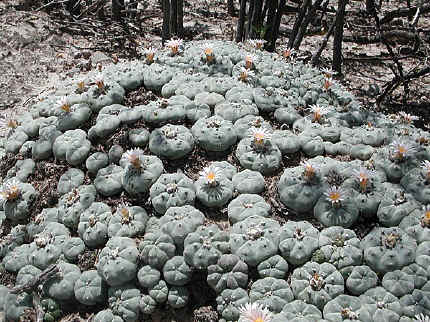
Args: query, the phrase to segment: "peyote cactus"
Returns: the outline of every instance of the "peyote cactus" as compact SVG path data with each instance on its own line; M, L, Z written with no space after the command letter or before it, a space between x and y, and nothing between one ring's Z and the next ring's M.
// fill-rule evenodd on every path
M93 248L104 245L108 238L108 224L111 217L112 216L111 209L109 206L101 202L94 202L81 214L78 226L78 232L81 239L85 242L86 246Z
M182 104L177 104L173 99L171 100L162 99L161 101L150 102L146 105L134 107L142 111L142 119L147 122L155 124L162 124L168 122L175 122L179 121L184 120L187 114L186 113L185 106Z
M225 289L217 298L217 310L221 317L228 321L238 321L240 313L239 308L249 302L249 298L247 292L241 288L237 288L235 289Z
M114 314L122 318L124 322L132 322L139 321L139 307L141 296L140 291L132 285L124 285L122 286L116 286L109 288L108 293L108 297L109 307Z
M394 228L383 228L375 227L361 242L361 247L364 252L364 260L376 273L384 273L398 269L400 269L414 261L417 245L415 241L400 229Z
M196 194L194 184L192 180L182 173L178 172L173 174L162 174L150 188L150 194L151 202L156 212L163 215L169 207L178 207L186 205L194 205L195 196Z
M279 319L279 322L283 321L304 322L318 321L322 318L322 314L320 310L315 306L307 303L301 300L295 300L286 304L283 308L281 312L281 316L284 320ZM275 321L278 322L277 318L275 318Z
M61 301L65 301L74 299L74 287L76 282L79 278L81 274L80 268L75 265L62 261L57 264L59 268L60 274L48 280L43 286L46 293L53 299Z
M318 240L319 234L318 230L312 226L313 225L306 221L297 222L289 221L281 227L279 238L280 239L279 248L284 258L290 263L294 265L299 265L303 264L310 259L315 249L317 249L319 244Z
M4 316L6 321L20 321L25 312L33 307L33 298L31 294L25 292L21 292L23 293L17 294L10 293L5 297L4 308Z
M252 135L253 128L265 131L268 133L272 133L273 131L272 127L269 122L265 121L263 117L259 116L251 115L247 115L235 121L233 129L236 133L239 140Z
M108 197L116 195L122 192L123 190L122 182L122 178L125 172L122 167L118 166L114 164L112 164L104 168L99 169L96 177L93 182L97 192L104 196Z
M258 272L260 277L264 278L267 277L271 277L279 279L284 279L288 271L288 265L287 261L281 256L279 255L275 255L260 263L257 267Z
M134 237L139 234L143 234L145 230L146 223L149 218L146 211L142 208L138 206L130 206L126 204L120 204L117 208L115 213L111 217L108 224L108 236L111 237L115 236L122 237Z
M170 160L180 159L184 157L192 151L194 147L194 138L191 132L185 127L181 125L174 125L168 124L160 128L153 130L150 135L149 142L149 148L151 152L160 157L164 157Z
M136 275L139 252L133 239L125 237L113 237L106 243L106 247L99 253L97 266L97 270L100 276L111 286L117 286L122 285L134 279Z
M242 139L238 144L235 154L240 163L244 168L257 171L265 175L273 174L280 167L282 155L278 147L271 140L271 133L267 130L263 128L256 128L254 127L250 129L251 135Z
M80 129L75 130L69 130L55 139L52 149L54 154L54 158L61 160L66 160L69 164L73 166L77 166L83 163L86 159L90 151L91 145L90 141L86 139L86 132Z
M108 166L109 163L107 154L102 152L98 152L91 154L86 160L85 164L88 171L91 175L97 175L98 171L99 170L103 168Z
M232 180L234 187L234 189L243 194L258 194L264 191L265 187L265 181L263 175L259 172L246 169L238 173L233 176Z
M278 253L279 237L280 224L274 220L255 215L246 218L232 226L230 236L230 245L232 254L237 255L250 266L256 266L268 258Z
M419 244L425 241L430 241L429 233L430 223L430 207L427 206L422 209L416 209L410 213L410 214L403 218L399 225L399 227L405 231L410 237L416 240L418 244Z
M373 321L398 321L400 316L402 315L402 307L400 303L398 298L381 287L376 287L370 289L360 296L361 304L370 314Z
M12 179L4 182L0 191L0 204L2 205L6 218L14 222L22 221L28 219L29 215L30 215L29 210L33 202L35 201L39 194L30 183L22 183L14 179Z
M249 296L251 302L260 304L268 308L271 312L278 313L282 310L285 305L293 300L293 294L286 280L269 277L265 277L254 282L251 287L250 291Z
M222 207L230 200L233 195L233 184L230 179L227 178L223 170L213 165L211 165L203 170L200 174L199 179L195 182L196 194L197 199L203 204L208 207Z
M187 288L180 286L172 286L169 290L168 296L167 300L169 305L175 309L178 309L184 307L188 304L190 295L187 289Z
M331 322L340 322L345 321L350 322L358 320L364 322L369 322L374 321L366 308L362 306L362 304L358 298L353 296L345 295L340 295L334 299L330 300L324 307L323 314L325 319Z
M228 289L244 288L247 286L248 278L248 267L246 263L241 260L238 256L230 254L224 254L219 258L217 263L208 267L207 281L210 287L215 290L216 293L220 294L223 290Z
M166 282L172 285L177 286L183 286L187 284L187 283L191 281L192 274L192 270L190 266L185 262L184 256L174 256L165 263L163 267L163 275Z
M344 280L341 274L332 264L326 263L319 264L315 262L308 262L301 267L295 269L291 277L291 288L295 298L316 306L320 309L323 309L327 302L328 302L344 292Z
M228 208L228 213L229 221L234 224L243 220L250 216L254 216L269 217L270 215L271 208L269 204L265 202L264 198L256 194L241 194L236 198L229 203Z
M61 195L68 193L82 185L84 181L85 175L83 171L79 169L75 168L70 168L62 175L61 176L58 182L57 187L57 192L60 196Z
M196 231L189 234L184 241L184 250L183 255L186 263L192 267L201 270L207 269L209 265L216 264L221 255L230 252L229 235L226 231L221 231L217 225L213 224L208 226L199 226Z
M89 306L96 305L105 301L107 296L107 285L99 274L96 270L90 270L88 271L84 271L79 278L75 283L74 288L74 292L76 300L81 303Z
M161 269L164 265L167 260L171 258L175 255L176 248L175 243L173 239L170 235L163 233L159 230L155 230L154 232L149 232L145 234L143 241L139 244L139 248L141 251L140 257L144 264L147 264L154 268Z
M382 285L386 290L399 298L413 291L415 286L414 284L414 280L413 276L409 275L403 271L397 270L391 272L387 272L384 276L382 280Z
M224 119L220 116L214 115L214 116L199 119L193 126L191 129L192 133L196 139L196 143L202 148L207 151L225 151L229 149L232 145L236 143L237 137L237 132L234 130L232 122Z
M161 304L167 301L169 290L165 281L164 280L160 280L157 284L150 288L148 292L149 294L156 302Z
M94 322L123 322L124 320L120 317L119 316L114 314L111 309L107 309L102 311L101 311L96 314L93 319Z
M130 195L135 196L146 194L162 173L164 169L162 162L158 157L149 155L144 155L142 150L138 149L130 150L123 154L122 160L125 160L125 169L122 176L122 184L124 188Z
M155 269L148 265L144 266L138 271L137 276L140 285L145 288L150 289L157 285L160 281L161 276L161 272L156 269Z
M370 267L364 265L362 266L355 266L352 270L346 281L346 286L349 291L354 295L360 295L364 293L368 290L377 286L378 282L378 277L376 273L370 269Z

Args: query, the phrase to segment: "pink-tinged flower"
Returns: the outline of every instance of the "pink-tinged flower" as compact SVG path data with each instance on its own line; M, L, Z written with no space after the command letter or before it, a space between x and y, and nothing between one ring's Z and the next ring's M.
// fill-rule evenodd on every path
M8 136L9 133L18 127L19 123L16 118L15 115L15 113L11 113L4 118L1 118L0 116L0 136Z
M262 49L264 45L267 41L263 39L251 39L253 40L249 40L249 43L253 46L258 49Z
M393 150L392 157L398 161L402 161L416 152L416 149L409 143L396 140L392 142L391 146Z
M67 97L62 96L64 97L60 97L60 98L57 102L58 107L63 111L69 113L67 112L71 112L71 105Z
M293 53L294 55L295 50L292 48L284 47L282 50L282 56L287 59L293 58L292 57Z
M271 134L267 129L263 128L252 127L250 130L251 134L250 134L253 139L254 144L258 145L256 146L260 146L264 145L264 142L271 139Z
M83 79L79 79L77 82L78 93L79 92L81 93L85 91L85 81Z
M313 165L307 161L304 161L300 163L304 168L304 170L303 175L305 180L309 182L310 181L315 177L316 173L319 168L315 165Z
M138 148L136 148L127 151L123 154L122 159L133 166L134 168L139 169L143 168L144 166L143 161L144 151Z
M247 69L251 69L253 66L256 60L256 56L249 54L245 56L245 68Z
M406 113L402 111L400 112L399 113L399 119L402 123L409 124L413 123L413 121L420 119L418 118L420 117L416 116Z
M272 321L273 317L273 315L267 308L260 304L256 303L248 303L239 308L240 315L239 320L239 322L268 322Z
M342 189L335 186L331 186L328 190L328 191L324 193L327 197L327 200L330 201L333 207L338 207L341 205L341 201L343 201L346 194Z
M244 82L247 82L249 79L249 77L252 77L256 74L250 70L243 67L242 66L238 79Z
M314 104L316 105L310 105L311 111L313 114L313 122L317 122L320 123L324 115L328 114L329 111L327 107L318 105L319 104Z
M172 54L175 55L179 53L180 51L180 46L182 46L183 42L183 40L181 39L170 39L166 44L166 46L170 49Z
M369 183L369 179L375 175L375 172L367 169L365 168L361 168L358 170L353 170L353 173L358 180L360 185L361 191L364 192L366 191L368 183Z
M219 168L214 166L210 166L205 168L200 172L200 175L205 181L208 186L216 186L218 185L218 181L221 177L223 174L222 170Z
M156 52L155 48L151 47L149 47L144 49L143 53L145 56L146 62L148 63L152 63L154 60L155 52Z

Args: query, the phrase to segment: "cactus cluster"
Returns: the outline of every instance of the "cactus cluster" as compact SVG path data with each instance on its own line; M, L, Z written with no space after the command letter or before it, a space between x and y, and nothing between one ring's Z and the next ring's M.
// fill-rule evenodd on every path
M33 280L54 264L59 272L46 280L38 290L46 321L54 321L78 302L94 313L94 321L144 321L159 310L173 310L210 303L218 316L218 321L245 321L251 315L255 321L269 316L275 321L414 321L417 314L430 315L430 206L430 151L426 132L413 127L413 117L404 113L391 117L361 108L357 100L326 72L298 62L292 63L290 54L269 54L260 49L262 44L255 40L249 45L218 41L203 43L171 40L164 51L147 48L141 60L110 65L88 73L78 80L65 80L43 100L33 105L31 111L8 122L7 138L0 139L0 156L16 156L17 163L8 166L0 186L0 271L16 277L15 285L0 285L0 311L4 311L6 321L17 321L33 304L32 292L13 293L12 286L21 286ZM48 195L37 174L45 161L68 166L60 174L54 197L40 207ZM125 95L143 86L157 98L143 105L126 106ZM90 255L94 262L85 263Z

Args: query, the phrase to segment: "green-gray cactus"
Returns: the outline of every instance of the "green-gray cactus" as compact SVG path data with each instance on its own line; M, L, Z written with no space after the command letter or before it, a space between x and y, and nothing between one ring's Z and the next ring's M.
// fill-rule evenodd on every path
M387 272L384 276L382 280L382 285L387 291L400 298L402 296L412 292L414 289L414 277L400 270L396 270L391 272Z
M357 321L358 320L364 322L370 322L374 321L366 307L363 307L361 301L356 297L345 295L340 295L334 299L330 300L324 307L323 314L325 319L331 322L340 322L344 321L349 322Z
M156 212L163 215L169 207L178 207L186 205L194 205L195 195L195 188L192 180L182 173L178 172L173 174L162 174L150 188L150 194L151 202Z
M60 274L49 279L43 286L46 293L52 298L56 300L62 301L66 301L74 299L74 287L76 282L79 278L81 274L80 268L76 265L61 261L57 266L59 268Z
M30 215L29 211L31 206L38 196L39 194L31 184L27 183L22 183L14 179L11 179L3 183L1 190L1 196L0 203L2 204L4 212L6 217L13 222L26 221Z
M166 261L171 258L175 255L176 248L175 243L173 239L170 235L163 233L158 229L153 232L147 232L144 236L144 238L139 245L141 252L140 256L143 263L151 266L158 269L162 269Z
M222 231L217 225L213 224L208 226L199 226L196 231L189 234L184 241L184 250L183 254L185 262L192 267L201 270L207 269L208 265L216 264L220 256L230 251L229 238L228 232Z
M149 142L149 148L151 152L158 156L168 158L166 159L172 160L179 159L184 157L193 150L194 146L194 138L191 132L185 127L181 125L174 125L168 124L160 128L153 130L150 135Z
M108 293L108 297L109 307L114 314L122 318L126 322L132 322L139 321L139 307L141 296L140 291L132 285L124 285L122 286L116 286L109 288Z
M285 305L293 300L293 294L287 281L283 279L279 279L271 277L265 277L254 282L251 287L249 295L250 301L253 303L257 303L266 307L272 312L279 313Z
M90 150L91 146L91 142L86 139L87 135L86 132L80 129L74 130L69 130L64 133L56 138L52 148L53 150L54 156L56 159L63 160L67 161L71 166L77 166L83 163L86 159Z
M236 143L237 139L237 132L234 130L232 122L224 119L217 115L213 116L199 119L193 126L191 129L192 133L196 139L196 143L202 148L207 151L225 151L229 149L232 145Z
M319 264L315 262L308 262L301 267L295 269L291 277L291 288L295 298L316 306L321 309L331 300L344 292L344 280L341 274L332 264L326 263Z
M196 194L197 199L204 205L208 207L221 207L225 205L232 198L234 189L233 184L230 179L228 179L223 170L213 165L211 165L203 170L200 174L199 179L195 182Z
M274 255L278 252L279 240L279 233L280 227L279 223L274 220L254 215L247 218L233 225L230 235L230 245L232 254L238 255L239 257L249 265L255 267L263 261Z
M364 260L376 273L384 273L398 269L400 269L414 261L417 246L416 241L411 238L404 232L400 229L394 228L383 228L375 227L361 242L361 247L364 252Z
M246 169L238 173L233 176L232 180L234 187L234 189L243 194L258 194L264 191L265 187L265 181L263 175L259 172Z
M140 285L143 287L147 289L151 289L152 288L160 282L161 274L160 270L155 269L148 265L145 265L138 271L137 276Z
M57 187L57 191L59 195L62 195L70 192L74 189L75 189L84 183L85 174L82 170L75 168L70 168L62 175L61 176L58 182Z
M91 270L87 271L84 271L79 278L75 283L74 288L74 292L76 300L81 303L85 305L91 306L96 305L105 301L107 296L107 286L105 282L96 270Z
M364 265L362 266L355 266L348 277L345 284L348 290L354 295L360 295L364 293L368 290L377 286L378 282L378 277L376 273L369 268L371 267Z
M93 248L104 245L108 238L108 224L111 217L112 216L111 209L109 206L101 202L94 202L81 214L78 226L78 230L79 236L85 243L88 247Z
M93 183L98 193L106 197L110 197L118 194L123 191L122 183L122 179L124 172L123 168L114 164L112 164L104 168L99 169Z
M254 215L264 217L269 217L270 215L271 208L269 204L265 202L264 198L259 195L255 194L241 194L236 198L229 203L228 208L228 213L229 221L234 224Z
M134 279L136 275L139 252L133 239L125 237L113 237L106 243L106 247L99 253L97 266L97 270L100 276L111 286L117 286L122 285Z
M370 289L363 294L359 297L361 304L370 314L373 321L397 321L402 314L402 307L400 303L398 298L381 287L376 287Z
M175 309L181 308L186 306L188 304L190 295L187 289L187 288L180 286L172 286L169 290L168 296L167 300L169 305Z
M98 171L103 168L108 166L109 163L107 154L102 152L98 152L91 154L86 160L86 161L85 165L89 173L93 175L97 175Z
M239 308L249 302L249 298L247 293L245 289L239 288L234 289L226 289L216 298L217 304L217 310L220 316L227 321L238 321L240 314Z
M318 240L319 234L318 230L312 226L313 225L306 221L295 222L293 221L289 221L281 227L279 239L280 239L279 248L284 258L290 263L294 265L299 265L303 264L310 259L315 249L317 249L319 244Z
M139 234L143 234L145 230L146 223L149 217L146 212L142 207L136 206L131 206L124 204L120 204L117 208L115 212L110 219L108 225L108 236L111 237L115 236L124 237L134 237Z
M183 286L187 284L187 283L191 281L192 273L192 269L185 261L183 256L174 256L166 262L163 268L163 275L166 282L172 285L177 286Z
M243 261L236 255L228 254L224 254L219 258L217 263L208 267L207 281L210 287L215 290L215 292L219 294L224 290L227 289L246 288L248 280L248 265Z

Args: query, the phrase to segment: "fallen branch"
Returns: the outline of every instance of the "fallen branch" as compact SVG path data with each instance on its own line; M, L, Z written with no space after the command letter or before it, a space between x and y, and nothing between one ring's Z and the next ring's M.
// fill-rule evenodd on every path
M42 284L56 274L60 272L60 270L58 266L54 264L50 266L32 279L23 285L14 287L10 292L13 294L18 294L22 292L24 292L29 293L35 291L38 286L38 285Z
M318 64L320 57L323 51L327 45L328 41L334 30L335 25L335 21L330 27L327 33L324 38L321 42L319 47L316 53L312 56L311 63L314 66Z
M397 42L403 44L410 42L415 40L415 34L411 32L404 31L398 30L393 30L391 31L382 32L381 35L371 36L354 35L350 36L344 36L343 39L344 42L353 42L359 44L369 44L378 43L382 41L381 37L385 38L388 42Z
M381 25L389 22L396 18L403 17L408 17L413 18L416 13L418 8L416 7L411 7L410 9L408 8L399 8L399 9L388 12L381 20L380 18L380 23ZM421 15L430 12L430 5L425 5L427 6L422 6L420 12Z

